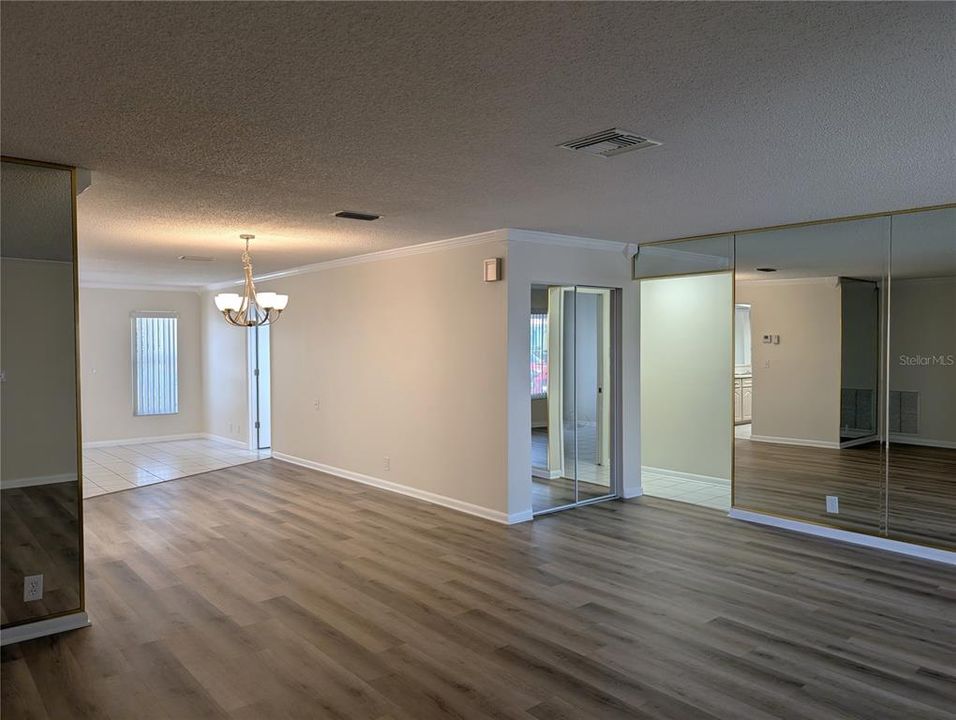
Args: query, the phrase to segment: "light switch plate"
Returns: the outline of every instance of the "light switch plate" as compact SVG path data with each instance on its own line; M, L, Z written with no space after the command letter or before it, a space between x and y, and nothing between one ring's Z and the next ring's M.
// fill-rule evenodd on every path
M837 514L839 513L839 500L838 496L826 496L826 513Z

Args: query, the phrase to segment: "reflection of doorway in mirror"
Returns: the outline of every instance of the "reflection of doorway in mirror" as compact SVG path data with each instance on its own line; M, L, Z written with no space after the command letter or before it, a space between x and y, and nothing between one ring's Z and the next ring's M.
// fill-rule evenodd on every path
M750 304L736 304L734 318L734 413L735 435L738 438L750 439L751 427L753 400L751 308Z

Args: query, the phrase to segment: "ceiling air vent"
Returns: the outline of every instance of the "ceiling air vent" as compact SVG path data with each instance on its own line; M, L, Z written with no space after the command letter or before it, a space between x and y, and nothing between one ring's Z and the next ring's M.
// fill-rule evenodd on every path
M341 211L334 213L334 216L340 218L367 221L373 221L378 219L382 216L375 214L352 211Z
M214 257L204 256L181 255L177 258L182 261L201 262L209 262L214 260Z
M661 145L661 143L620 128L613 128L580 138L568 141L559 145L561 147L603 157L609 157L627 152Z

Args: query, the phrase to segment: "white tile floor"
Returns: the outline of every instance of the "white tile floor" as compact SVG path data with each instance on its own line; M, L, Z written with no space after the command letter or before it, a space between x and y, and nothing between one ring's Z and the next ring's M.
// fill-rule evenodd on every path
M690 479L644 470L642 476L643 494L724 510L730 510L730 480L721 480L716 478L707 481Z
M252 451L213 440L196 439L84 449L83 454L83 497L87 498L118 491L184 477L270 457L271 451Z

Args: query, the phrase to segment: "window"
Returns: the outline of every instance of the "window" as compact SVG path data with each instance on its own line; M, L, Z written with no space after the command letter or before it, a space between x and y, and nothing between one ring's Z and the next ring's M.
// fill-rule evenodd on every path
M531 315L530 335L531 339L530 365L531 393L533 399L545 398L547 394L548 376L548 313L536 313Z
M134 414L138 416L173 414L178 413L178 383L177 314L167 312L133 312L132 317L133 334L132 345L134 384Z

